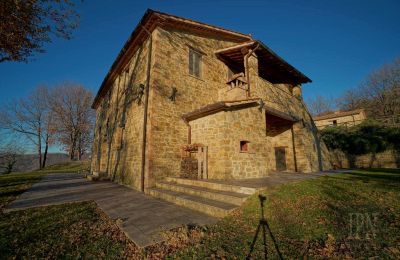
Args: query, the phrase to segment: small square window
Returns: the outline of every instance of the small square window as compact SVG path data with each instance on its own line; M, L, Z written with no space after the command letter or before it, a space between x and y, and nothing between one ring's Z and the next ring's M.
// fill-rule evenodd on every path
M335 125L336 127L337 123L337 120L333 120L332 122L334 126Z
M200 78L201 76L201 65L202 55L194 50L190 48L189 49L189 74L196 77Z
M247 141L242 140L244 141L240 141L240 152L248 152L249 150L249 143L251 142Z

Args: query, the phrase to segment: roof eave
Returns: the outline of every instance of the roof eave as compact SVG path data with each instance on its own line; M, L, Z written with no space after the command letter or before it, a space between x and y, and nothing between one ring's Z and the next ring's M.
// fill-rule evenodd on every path
M219 32L237 39L250 40L252 39L250 35L247 35L233 31L199 22L160 12L151 9L147 9L145 13L133 31L116 58L103 81L96 95L91 107L96 110L101 100L103 93L112 79L113 74L115 74L117 69L123 66L123 59L129 49L133 48L133 43L143 30L147 23L153 16L157 18L154 23L155 25L151 30L147 29L152 32L157 26L157 21L161 20L165 21L169 19L177 22L186 23L190 25L202 26L207 27L208 30L213 31Z
M215 51L214 53L221 59L225 59L229 60L229 54L240 52L242 52L242 49L245 48L251 49L258 48L257 50L260 54L264 53L268 53L269 57L274 59L277 63L284 67L285 71L292 77L295 79L295 83L298 84L313 82L309 78L302 73L287 62L281 57L273 51L267 46L259 40L253 40L247 42L241 43L236 45L221 49ZM256 47L259 46L260 48ZM269 58L264 58L267 59Z
M298 75L301 80L300 84L301 83L310 83L313 81L301 72L291 65L280 56L267 46L261 41L260 40L256 40L257 44L258 43L265 49L269 52L281 62L290 70L291 70L296 74Z

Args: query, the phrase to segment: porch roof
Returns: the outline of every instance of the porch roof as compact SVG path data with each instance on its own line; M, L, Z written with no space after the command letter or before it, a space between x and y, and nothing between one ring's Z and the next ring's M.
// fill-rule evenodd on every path
M261 98L248 98L250 99L227 101L222 101L207 105L189 112L182 115L183 121L188 122L200 118L222 111L227 111L232 109L236 109L260 106ZM277 117L284 120L292 122L296 122L300 120L300 119L296 117L273 108L264 104L263 108L265 109L265 113L272 116Z
M309 78L299 71L274 52L259 40L253 40L215 51L215 53L223 62L241 66L244 62L244 55L251 49L255 49L255 54L257 55L259 64L259 75L264 78L268 79L272 83L284 83L299 84L312 82Z

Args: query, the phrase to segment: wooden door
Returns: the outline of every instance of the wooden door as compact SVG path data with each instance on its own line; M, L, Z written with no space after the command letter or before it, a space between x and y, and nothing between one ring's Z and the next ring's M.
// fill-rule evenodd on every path
M206 146L202 147L200 147L199 146L197 155L198 165L198 179L208 179L208 164L207 159L208 147Z
M285 147L275 147L275 153L276 167L276 171L285 171L287 170L286 161L286 154Z

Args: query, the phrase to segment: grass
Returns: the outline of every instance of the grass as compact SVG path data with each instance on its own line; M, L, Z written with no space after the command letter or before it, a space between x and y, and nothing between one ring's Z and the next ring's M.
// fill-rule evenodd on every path
M34 208L6 213L0 212L0 259L41 258L88 258L95 259L99 258L116 259L129 257L142 258L142 253L119 229L93 202L84 202ZM72 162L60 164L47 167L45 169L27 173L13 173L5 175L0 175L0 206L1 210L29 187L50 172L79 172L83 168L81 163Z
M349 173L337 174L279 186L260 193L266 196L265 215L283 258L366 258L370 257L389 258L400 258L400 189L400 170L383 170L365 171L359 170ZM21 258L103 258L111 259L128 258L140 259L144 257L162 259L167 255L172 259L244 259L248 254L260 216L260 207L258 196L254 195L240 208L232 214L207 229L196 229L189 232L185 229L170 233L166 243L151 247L144 251L138 249L118 228L114 221L109 219L93 202L76 203L36 208L7 213L0 213L0 259ZM39 180L47 171L22 174L12 174L0 177L0 198L3 206L33 182ZM265 250L260 236L251 255L255 259L263 258ZM267 243L269 258L274 259L278 257L272 241L268 236ZM56 170L64 171L60 165Z
M356 171L351 173L337 174L301 182L282 185L260 193L267 197L265 208L265 215L279 250L284 258L364 258L369 257L392 258L400 258L400 170L382 170L378 171ZM244 259L249 254L250 248L260 217L260 203L257 195L254 195L238 210L232 215L225 218L209 229L201 240L169 258L193 258L197 259L210 258ZM264 247L260 236L251 255L255 259L264 258ZM269 258L273 259L278 257L272 240L268 235L267 244Z
M166 254L175 252L184 246L188 238L184 229L178 229L164 234L169 236L168 242L153 246L146 250L142 250L127 238L114 221L108 218L97 206L94 202L87 202L71 203L60 205L40 207L4 213L3 209L19 195L49 172L79 172L83 167L78 163L68 163L47 167L43 170L27 173L14 173L0 176L0 259L35 259L39 258L54 259L62 258L71 259L81 258L88 259L140 259L151 258L162 259Z
M91 259L105 258L110 259L119 259L124 258L128 255L137 259L142 257L141 253L125 236L114 223L98 209L95 203L85 202L35 208L3 214L0 220L0 250L2 259L24 258L28 259L37 258L57 259L61 258L74 259L78 258Z
M54 173L73 172L88 172L90 167L90 161L75 161L71 162L67 162L48 166L41 170L38 170L41 172L50 173Z

